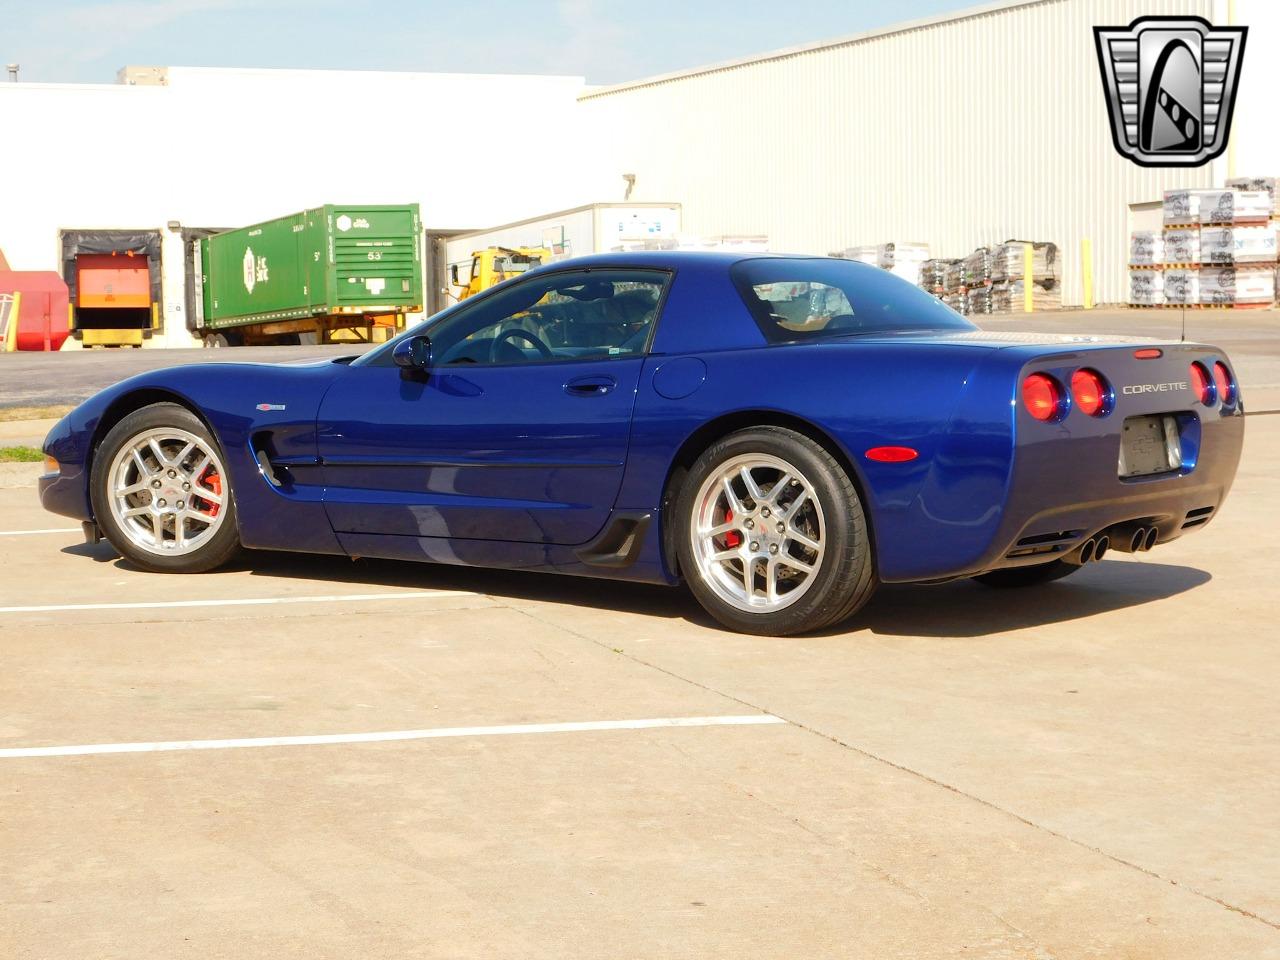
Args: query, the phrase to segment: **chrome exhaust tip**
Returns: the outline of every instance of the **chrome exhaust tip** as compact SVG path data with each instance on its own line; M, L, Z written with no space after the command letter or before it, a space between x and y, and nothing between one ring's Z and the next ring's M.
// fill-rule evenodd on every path
M1108 536L1103 535L1097 538L1096 544L1092 558L1094 562L1102 560L1110 548L1110 540Z
M1067 558L1067 562L1075 565L1082 566L1087 564L1093 560L1096 548L1096 541L1093 537L1083 543L1075 552Z
M1146 533L1143 543L1142 550L1148 551L1154 547L1158 539L1158 529L1152 526Z
M1137 527L1134 531L1130 540L1129 547L1129 552L1135 553L1144 550L1145 539L1147 535L1147 529L1143 527Z

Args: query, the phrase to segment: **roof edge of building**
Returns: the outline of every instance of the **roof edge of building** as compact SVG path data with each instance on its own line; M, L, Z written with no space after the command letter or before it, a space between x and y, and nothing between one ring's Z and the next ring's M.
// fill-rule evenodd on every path
M772 51L727 60L610 85L590 86L578 97L579 101L607 96L632 90L763 63L792 58L827 49L857 44L889 36L1022 7L1034 6L1058 2L1062 0L994 0L987 3L953 12L905 21L870 30L829 39L791 46Z

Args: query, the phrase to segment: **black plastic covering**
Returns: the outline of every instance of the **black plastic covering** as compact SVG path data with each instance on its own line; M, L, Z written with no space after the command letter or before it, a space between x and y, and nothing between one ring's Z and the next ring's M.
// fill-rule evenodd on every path
M185 302L184 307L186 328L190 331L196 331L198 313L196 304L198 286L196 282L194 242L234 228L194 228L182 227L181 234L184 250Z
M111 230L63 230L61 234L63 278L69 287L70 303L75 304L77 300L77 283L76 258L82 254L108 254L147 256L152 304L162 304L161 267L161 231Z

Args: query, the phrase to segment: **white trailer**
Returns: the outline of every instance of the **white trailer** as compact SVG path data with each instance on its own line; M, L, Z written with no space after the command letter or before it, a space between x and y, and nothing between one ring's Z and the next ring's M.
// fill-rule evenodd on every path
M681 205L676 203L618 202L591 204L487 229L450 236L431 248L435 251L444 250L443 270L428 270L428 277L443 278L444 288L430 309L434 312L455 301L461 291L452 283L455 270L461 286L465 286L470 276L473 254L494 247L519 248L542 248L550 250L552 261L618 249L634 249L636 245L677 240L681 231Z

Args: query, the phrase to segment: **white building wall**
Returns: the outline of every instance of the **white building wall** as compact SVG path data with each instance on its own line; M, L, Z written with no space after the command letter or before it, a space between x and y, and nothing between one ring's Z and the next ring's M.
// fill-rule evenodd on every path
M434 228L475 228L585 203L579 171L596 165L591 141L564 150L569 131L577 130L582 77L560 77L182 68L168 69L169 86L0 83L0 244L14 269L58 269L57 237L59 228L161 228L171 219L193 227L237 227L327 203L421 203L424 223Z
M1125 24L1143 14L1216 16L1214 0L1039 0L989 5L954 19L917 22L842 42L706 70L587 92L582 99L589 126L603 128L613 172L637 174L633 199L674 199L684 203L685 230L703 234L768 233L773 250L818 253L887 240L927 242L935 256L962 257L976 246L1013 238L1055 241L1064 253L1064 300L1082 302L1081 240L1092 239L1096 302L1126 300L1128 205L1159 198L1165 188L1208 186L1226 171L1219 165L1173 170L1144 169L1117 155L1112 144L1092 32L1094 24ZM1274 113L1260 109L1269 92L1270 53L1251 36L1248 68L1256 78L1256 116L1236 116L1236 137L1245 124L1264 123L1273 138Z

